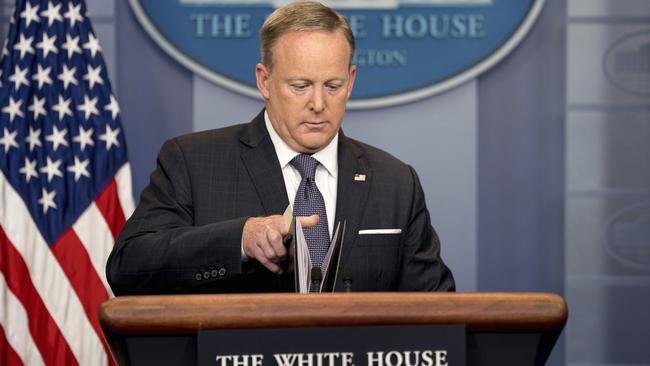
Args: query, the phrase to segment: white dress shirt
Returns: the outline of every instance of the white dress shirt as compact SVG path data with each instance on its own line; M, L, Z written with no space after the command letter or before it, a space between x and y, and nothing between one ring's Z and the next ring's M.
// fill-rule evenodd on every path
M338 132L326 147L312 155L320 164L317 166L315 174L315 182L324 200L328 223L328 227L330 238L332 237L336 211L338 163ZM276 152L281 167L287 194L290 204L293 205L298 188L302 178L298 170L290 163L293 158L299 154L290 147L279 135L273 127L265 110L265 123Z

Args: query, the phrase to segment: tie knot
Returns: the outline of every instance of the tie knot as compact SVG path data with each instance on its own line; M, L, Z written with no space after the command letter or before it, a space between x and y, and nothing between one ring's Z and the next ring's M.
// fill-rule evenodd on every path
M292 159L290 163L298 170L301 175L303 179L309 178L314 179L316 167L317 167L319 163L316 159L309 155L301 154L296 156Z

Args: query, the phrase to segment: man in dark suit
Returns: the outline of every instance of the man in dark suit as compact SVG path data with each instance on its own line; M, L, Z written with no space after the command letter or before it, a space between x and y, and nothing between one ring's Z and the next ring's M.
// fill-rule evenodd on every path
M266 21L260 33L262 60L256 67L257 86L265 101L265 108L251 123L178 137L165 143L158 157L158 164L135 212L125 226L108 261L107 276L115 294L226 292L267 292L288 290L284 263L288 255L283 240L290 229L282 214L288 205L293 205L295 215L302 215L313 266L320 266L319 252L327 249L335 222L346 221L339 273L335 291L350 285L353 291L413 291L454 290L453 276L440 257L439 240L432 227L420 184L414 169L382 151L346 137L340 127L356 75L356 69L352 62L354 38L347 20L337 12L317 3L292 3L275 11Z

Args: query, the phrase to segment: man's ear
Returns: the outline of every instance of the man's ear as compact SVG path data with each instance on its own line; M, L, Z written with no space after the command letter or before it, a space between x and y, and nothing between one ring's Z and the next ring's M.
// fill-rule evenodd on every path
M270 75L266 66L260 63L256 64L256 84L258 89L265 100L269 98L269 79Z
M351 66L350 64L349 75L349 80L347 94L348 99L350 98L354 84L356 76L356 65L352 64Z

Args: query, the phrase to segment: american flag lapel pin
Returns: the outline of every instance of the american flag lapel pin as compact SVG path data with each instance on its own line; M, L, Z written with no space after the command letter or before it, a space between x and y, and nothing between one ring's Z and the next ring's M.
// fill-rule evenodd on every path
M354 181L360 182L364 182L366 179L366 175L364 174L359 173L355 173L354 177Z

